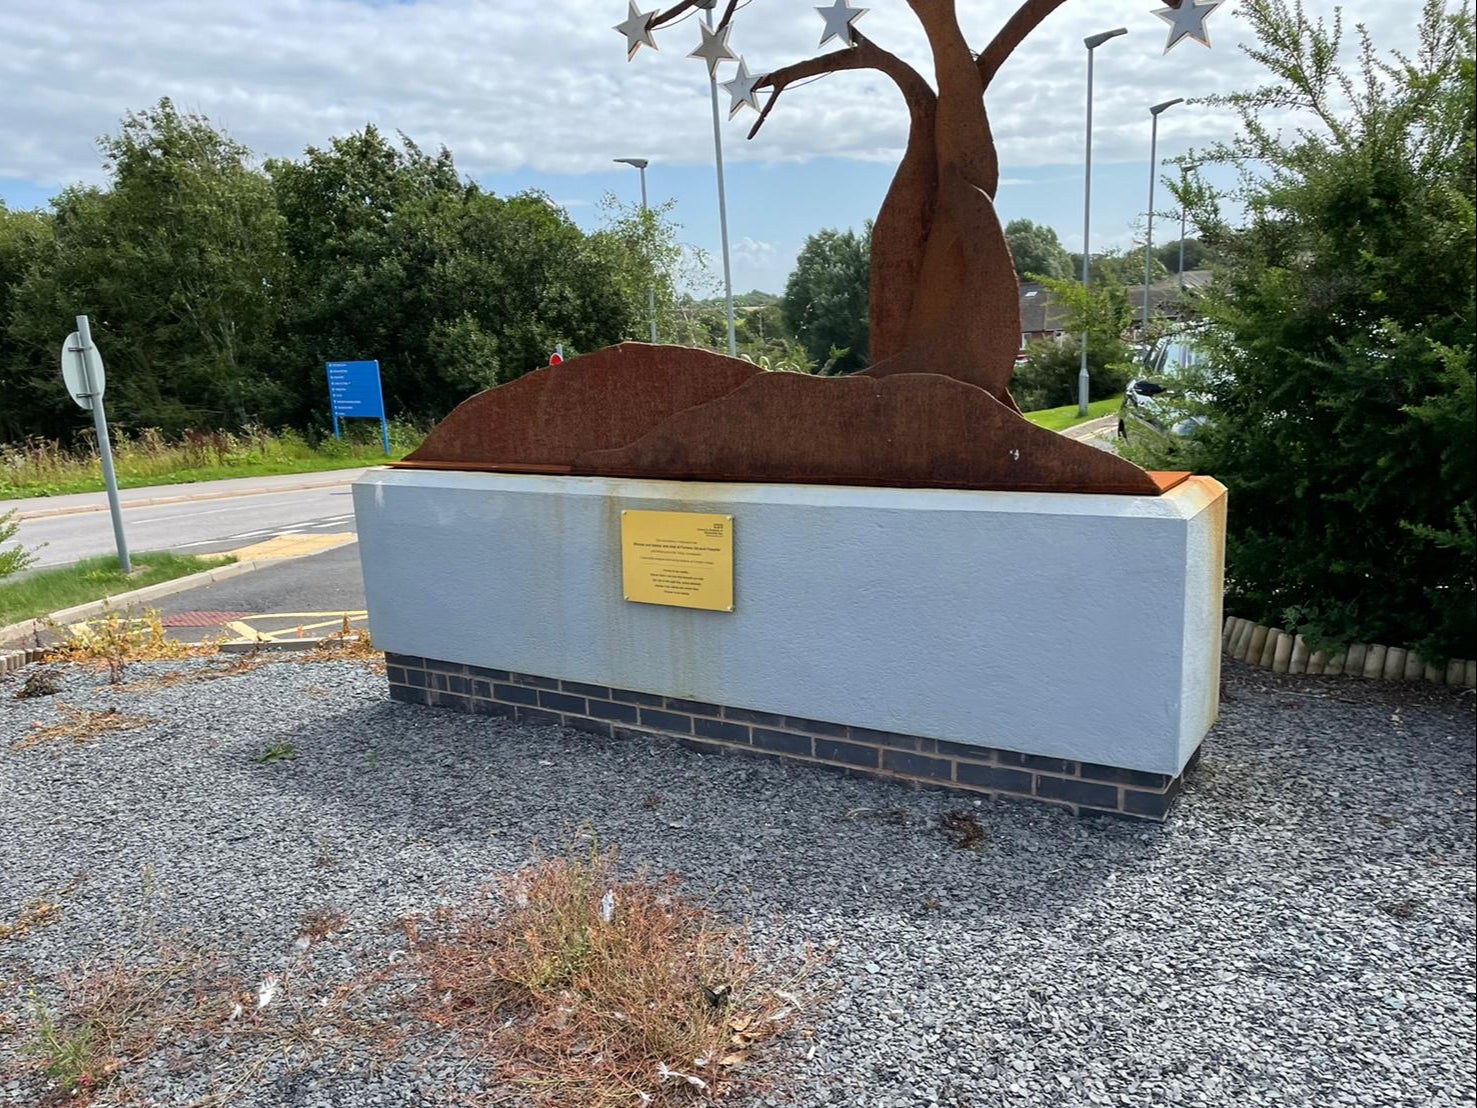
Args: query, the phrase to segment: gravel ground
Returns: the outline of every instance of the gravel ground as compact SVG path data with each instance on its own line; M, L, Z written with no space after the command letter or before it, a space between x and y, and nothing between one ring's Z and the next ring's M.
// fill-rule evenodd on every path
M311 973L328 982L396 947L396 918L464 898L586 822L628 862L685 874L691 891L785 945L809 942L832 950L818 981L829 996L813 1021L815 1050L764 1103L973 1108L1035 1105L1470 1105L1474 1103L1474 727L1472 695L1442 689L1275 677L1240 667L1228 672L1222 716L1191 786L1167 827L1074 818L1026 804L985 802L643 742L614 741L389 703L381 677L354 663L276 664L227 680L118 693L84 671L68 670L59 696L13 700L25 671L0 686L0 925L43 894L63 904L60 919L0 943L0 1008L21 1031L0 1035L0 1074L15 1064L33 1009L25 985L51 996L60 974L167 934L227 955L248 981L291 965L302 914L320 908L345 912L347 929L313 948ZM132 1070L140 1102L174 1105L245 1082L239 1104L276 1106L441 1104L479 1078L440 1059L405 1059L366 1075L367 1056L348 1051L345 1072L228 1056L150 1059ZM59 703L140 713L158 721L141 730L15 752L9 741L58 718ZM978 849L958 849L937 829L939 816L971 806L989 835ZM36 1103L39 1086L0 1076L0 1105ZM265 765L255 758L285 742L297 758Z

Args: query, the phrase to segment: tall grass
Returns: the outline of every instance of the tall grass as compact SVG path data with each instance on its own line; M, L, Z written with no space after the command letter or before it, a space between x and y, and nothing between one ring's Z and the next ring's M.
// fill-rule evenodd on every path
M379 427L367 421L345 423L343 441L327 436L316 438L291 429L276 431L255 427L238 432L190 431L173 440L154 429L115 432L112 443L115 468L121 488L170 483L301 472L374 463L384 459ZM12 444L0 444L0 500L94 490L100 485L100 466L94 440L89 434L70 449L53 440L35 438ZM425 430L407 423L390 423L391 457L398 459L419 445Z

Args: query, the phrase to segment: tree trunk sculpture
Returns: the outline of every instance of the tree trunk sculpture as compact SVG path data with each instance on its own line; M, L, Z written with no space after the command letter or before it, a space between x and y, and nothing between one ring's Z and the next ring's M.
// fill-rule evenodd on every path
M937 87L936 92L918 71L853 28L850 48L786 66L762 78L756 87L773 90L749 136L756 135L786 88L798 81L844 70L874 69L894 80L910 112L910 133L903 158L879 212L872 234L870 342L874 360L866 375L923 372L946 374L976 385L1013 408L1008 389L1021 336L1017 279L994 202L1000 172L984 98L992 78L1017 46L1064 0L1027 0L976 58L959 27L955 0L907 0L924 28L932 51ZM696 4L685 0L653 19L653 28L678 17ZM726 26L737 7L731 0L719 23Z

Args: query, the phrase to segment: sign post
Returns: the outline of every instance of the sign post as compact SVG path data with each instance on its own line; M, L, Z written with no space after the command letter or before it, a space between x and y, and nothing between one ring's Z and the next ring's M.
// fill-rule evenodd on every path
M104 410L105 372L100 354L92 341L88 315L78 315L76 319L77 330L68 337L62 350L61 367L63 378L74 401L83 409L91 411L121 571L126 575L133 572L125 534L108 430Z
M383 448L386 457L391 454L383 397L378 360L326 362L334 435L341 439L340 418L378 418L381 423Z

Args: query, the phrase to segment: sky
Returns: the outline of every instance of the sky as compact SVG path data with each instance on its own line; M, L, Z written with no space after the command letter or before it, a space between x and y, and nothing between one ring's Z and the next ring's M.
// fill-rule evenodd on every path
M627 16L624 0L102 0L0 0L0 198L13 208L41 207L66 184L106 182L95 142L126 114L169 96L182 108L202 113L261 157L291 156L372 123L388 133L402 132L424 148L448 147L462 173L500 194L540 188L587 229L600 225L605 194L633 203L640 197L637 173L613 158L645 157L652 203L672 200L681 240L709 256L715 280L721 258L710 95L704 62L684 56L699 43L698 15L655 31L658 50L641 49L628 63L624 39L612 26ZM1070 251L1082 243L1087 36L1121 26L1129 31L1095 51L1092 248L1127 248L1141 235L1149 188L1150 105L1176 97L1192 99L1254 86L1263 74L1240 46L1251 37L1236 0L1228 0L1205 21L1213 47L1186 40L1166 54L1167 26L1153 14L1157 0L1071 0L1046 19L1000 70L987 101L1003 171L997 203L1003 222L1020 216L1055 227ZM879 74L852 71L789 88L755 139L747 140L751 111L727 121L728 95L719 89L734 289L780 291L806 236L824 227L856 228L875 215L907 138L907 113L893 84ZM757 74L840 47L816 48L824 23L811 2L749 0L734 18L730 44ZM1234 117L1223 108L1182 103L1159 116L1159 162L1234 133ZM927 41L904 0L878 0L856 27L929 74ZM1345 21L1367 23L1380 47L1413 47L1416 6L1346 0ZM1016 8L1019 0L959 0L960 22L974 50L982 48ZM1173 216L1156 226L1156 243L1179 236ZM1309 14L1332 16L1332 0L1304 0ZM1174 207L1161 186L1154 207L1163 214Z

